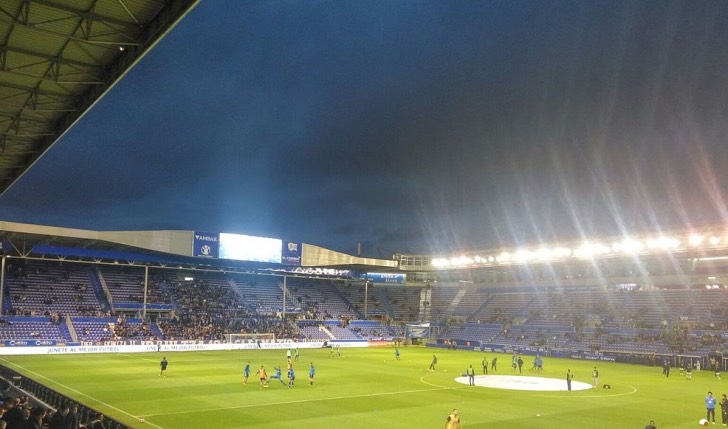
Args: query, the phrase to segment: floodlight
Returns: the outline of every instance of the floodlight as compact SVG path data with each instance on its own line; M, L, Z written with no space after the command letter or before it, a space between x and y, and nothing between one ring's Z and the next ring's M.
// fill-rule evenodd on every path
M512 260L511 254L507 252L503 252L495 259L499 262L508 262Z
M690 245L695 246L699 246L703 241L703 236L698 234L694 233L690 235L689 240Z
M553 259L553 252L551 249L545 248L540 248L535 252L534 257L537 259L548 261Z
M568 257L572 255L572 250L568 248L560 247L556 247L552 250L552 254L556 257L559 258Z
M442 258L433 258L430 263L431 263L432 266L437 267L444 267L448 265L448 261L446 259Z
M517 250L513 258L514 260L519 261L526 261L532 258L531 253L531 252L525 249L519 249L521 250Z
M673 237L660 236L659 238L655 239L651 239L647 240L647 244L650 249L656 248L662 250L671 250L676 249L680 246L680 242L677 238Z
M620 251L626 253L632 254L641 252L644 248L644 245L638 241L628 238L620 242Z
M609 254L611 250L609 247L598 243L592 243L586 242L575 252L578 257L587 258L591 258L600 255Z

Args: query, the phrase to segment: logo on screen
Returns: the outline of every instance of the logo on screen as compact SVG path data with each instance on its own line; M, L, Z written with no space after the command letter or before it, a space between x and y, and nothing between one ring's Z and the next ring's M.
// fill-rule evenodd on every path
M287 242L288 251L291 252L297 252L298 250L298 243L294 242L289 242L288 244Z
M208 245L203 245L200 250L202 255L207 256L208 256L211 254L212 250L212 248Z

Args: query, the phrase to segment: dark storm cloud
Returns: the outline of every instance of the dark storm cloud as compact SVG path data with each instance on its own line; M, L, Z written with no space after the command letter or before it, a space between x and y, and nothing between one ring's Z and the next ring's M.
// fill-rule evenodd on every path
M728 219L722 195L728 181L723 165L728 158L728 74L728 4L721 2L463 2L431 1L245 2L202 2L2 199L2 219L101 229L192 229L235 232L293 239L353 253L360 242L370 254L403 251L441 251L578 238L582 235L648 231L720 223Z

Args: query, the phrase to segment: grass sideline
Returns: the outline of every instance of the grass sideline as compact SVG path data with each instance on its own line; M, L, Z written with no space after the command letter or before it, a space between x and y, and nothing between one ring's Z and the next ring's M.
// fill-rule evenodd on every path
M653 418L660 429L695 427L705 414L704 398L710 389L717 397L728 391L728 380L716 380L710 371L695 372L691 381L679 376L676 368L667 379L658 367L550 358L545 358L542 376L563 379L568 367L575 373L575 380L591 383L591 370L595 364L600 372L600 385L610 384L612 388L565 392L518 391L467 386L453 381L470 364L482 375L481 358L499 356L499 375L512 374L509 355L425 348L401 348L401 361L395 361L393 347L341 349L342 357L329 357L329 350L301 348L301 359L296 365L296 387L290 390L274 379L269 389L260 389L254 372L262 363L271 375L275 365L285 369L285 350L279 350L22 356L0 356L0 362L81 402L136 428L164 429L256 427L270 429L304 429L316 427L355 429L386 428L442 428L446 417L452 408L460 408L464 429L537 429L630 428L642 428ZM168 378L159 377L159 362L164 354L169 361ZM308 386L308 366L311 361L318 368L314 386ZM242 384L242 368L248 360L251 364L251 377L247 385ZM434 353L439 361L436 373L427 370ZM525 367L531 367L532 357L524 355ZM720 407L716 408L717 420L720 427ZM536 374L524 369L523 377Z

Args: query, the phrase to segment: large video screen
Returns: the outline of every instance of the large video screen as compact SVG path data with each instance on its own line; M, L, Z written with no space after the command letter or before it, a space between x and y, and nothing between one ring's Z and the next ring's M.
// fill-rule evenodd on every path
M282 255L282 240L276 239L235 234L224 233L220 233L219 250L219 257L225 259L274 263L281 263Z

